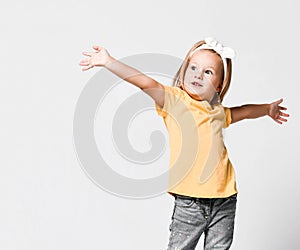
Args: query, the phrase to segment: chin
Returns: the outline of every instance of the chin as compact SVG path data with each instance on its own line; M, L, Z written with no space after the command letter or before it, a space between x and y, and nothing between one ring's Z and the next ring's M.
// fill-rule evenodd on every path
M192 92L186 91L187 94L194 99L200 101L204 100L203 99L202 97Z
M191 97L196 100L199 100L200 101L205 99L201 97L201 94L194 91L192 90L194 89L186 86L183 86L182 89Z

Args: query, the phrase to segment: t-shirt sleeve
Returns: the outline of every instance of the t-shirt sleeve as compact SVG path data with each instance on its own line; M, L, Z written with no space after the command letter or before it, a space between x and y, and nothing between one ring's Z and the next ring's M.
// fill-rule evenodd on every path
M162 108L156 103L155 104L156 110L159 116L165 117L172 108L173 107L174 107L180 95L180 91L178 87L174 87L165 85L163 85L164 89L164 104Z
M155 103L156 111L158 115L163 117L166 116L166 113L163 109L164 107L161 108L155 101Z
M225 120L223 128L227 128L231 123L231 109L227 107L224 107L225 116Z

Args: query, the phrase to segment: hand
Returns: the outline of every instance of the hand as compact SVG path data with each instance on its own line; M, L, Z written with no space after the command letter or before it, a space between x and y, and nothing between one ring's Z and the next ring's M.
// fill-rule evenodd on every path
M284 107L278 105L283 102L283 100L282 98L279 100L269 104L269 113L268 115L276 122L280 124L282 124L282 122L287 122L287 119L283 118L284 117L289 117L289 114L287 114L280 111L283 110L288 110L286 109L288 108Z
M105 48L95 45L94 44L93 49L96 51L94 52L83 52L82 54L86 56L88 56L88 58L81 60L79 64L81 66L87 66L81 69L84 71L94 67L95 66L104 66L111 61L112 57L109 54Z

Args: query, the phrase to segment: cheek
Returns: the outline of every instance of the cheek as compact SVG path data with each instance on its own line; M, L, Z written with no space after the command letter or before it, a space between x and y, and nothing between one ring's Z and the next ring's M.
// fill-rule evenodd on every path
M212 77L211 79L211 83L215 90L218 90L219 89L221 85L221 81L220 77Z
M194 72L190 70L187 69L185 73L184 79L192 79L194 75Z
M184 83L190 80L191 77L189 73L187 71L185 75L184 76L184 80L183 78Z

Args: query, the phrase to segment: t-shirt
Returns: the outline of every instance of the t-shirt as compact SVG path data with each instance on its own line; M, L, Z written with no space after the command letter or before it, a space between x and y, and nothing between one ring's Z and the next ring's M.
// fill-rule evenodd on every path
M231 113L229 108L224 107L220 104L212 105L206 101L198 101L190 97L187 92L178 87L168 86L164 85L165 97L163 109L156 103L156 110L158 114L163 117L169 135L170 155L170 163L168 189L169 194L179 194L193 197L212 198L227 197L237 193L235 175L234 169L228 157L228 153L223 141L222 129L228 127L231 122Z

